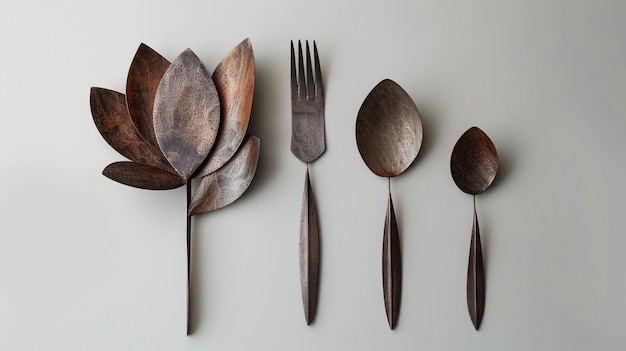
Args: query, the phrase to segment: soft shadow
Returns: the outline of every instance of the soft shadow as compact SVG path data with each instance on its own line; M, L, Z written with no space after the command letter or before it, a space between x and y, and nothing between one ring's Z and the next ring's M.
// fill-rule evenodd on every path
M420 103L416 101L419 111L422 124L423 134L422 144L416 159L406 172L411 172L415 165L425 161L429 156L438 143L441 127L440 119L438 118L439 114L437 106L429 103Z
M494 141L498 155L498 172L490 188L490 192L500 187L500 185L506 183L515 168L517 156L516 152L517 148L514 144L513 138L507 138L506 136Z
M433 149L438 143L441 126L438 109L438 106L425 102L418 105L424 133L423 137L422 146L418 155L418 157L423 159L428 157Z
M280 108L280 100L275 87L284 85L277 80L284 76L279 74L281 67L280 62L257 60L255 68L255 85L254 98L248 132L260 138L260 153L257 168L254 179L246 193L255 193L258 188L263 188L270 180L274 176L273 172L278 168L280 149L278 134L279 128L275 127L281 123Z

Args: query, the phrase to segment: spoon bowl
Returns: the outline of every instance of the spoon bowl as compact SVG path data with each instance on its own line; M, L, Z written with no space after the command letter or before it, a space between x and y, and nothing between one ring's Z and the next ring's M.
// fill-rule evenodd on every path
M365 163L372 172L382 177L395 177L404 172L414 161L421 147L423 133L420 115L416 106L411 98L398 84L391 80L385 79L375 86L364 101L358 113L356 124L356 139L359 152Z
M464 133L457 142L453 150L451 160L451 171L453 179L458 187L464 192L472 195L476 195L486 190L494 180L498 170L498 157L496 149L493 143L485 133L477 127L472 127Z

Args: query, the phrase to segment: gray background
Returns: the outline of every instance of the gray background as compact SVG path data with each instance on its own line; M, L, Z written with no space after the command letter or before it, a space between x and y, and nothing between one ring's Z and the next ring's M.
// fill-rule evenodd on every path
M625 1L284 1L4 1L0 5L0 286L0 350L622 350L626 308L624 205L626 82ZM123 159L98 135L89 110L89 89L94 85L124 92L127 70L141 41L171 60L191 47L212 71L224 55L247 36L252 40L256 58L256 91L250 132L261 138L261 158L256 178L245 196L229 207L194 218L194 336L185 338L185 189L160 192L140 190L114 183L99 173L109 163ZM423 116L424 145L411 169L391 182L403 244L404 280L402 307L397 330L388 330L382 299L380 262L387 184L368 170L358 154L354 136L356 113L368 92L383 78L393 79L413 97ZM299 288L298 257L298 223L305 166L290 154L289 42L292 38L317 40L326 84L327 151L310 169L321 221L323 259L318 316L313 326L305 326ZM476 200L483 233L487 279L487 302L481 331L474 331L466 309L465 284L472 212L472 198L457 189L449 174L449 156L458 137L474 124L489 134L499 152L501 169L493 186Z

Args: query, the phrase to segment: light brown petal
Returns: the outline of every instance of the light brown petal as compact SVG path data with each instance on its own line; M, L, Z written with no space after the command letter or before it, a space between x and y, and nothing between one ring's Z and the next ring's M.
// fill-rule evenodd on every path
M247 136L239 150L229 162L217 171L208 175L203 178L190 203L189 208L189 214L192 215L209 212L221 208L230 204L239 198L247 189L252 181L257 168L260 146L260 141L257 137L251 136Z

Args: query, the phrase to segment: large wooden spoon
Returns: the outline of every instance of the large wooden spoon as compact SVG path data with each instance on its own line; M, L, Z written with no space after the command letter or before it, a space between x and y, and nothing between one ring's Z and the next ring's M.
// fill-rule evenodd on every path
M461 136L454 147L451 158L451 171L453 180L463 192L473 195L473 202L474 206L472 234L469 259L467 282L467 301L469 313L474 327L478 331L483 316L485 301L485 280L480 237L476 208L475 196L488 188L495 178L498 168L498 158L495 146L486 134L480 128L472 127Z
M402 277L401 252L398 231L390 188L390 178L400 175L412 164L421 147L423 133L420 115L415 104L409 95L396 83L389 79L385 79L375 86L365 99L358 113L356 123L356 140L359 151L365 163L372 172L379 176L388 178L388 205L384 229L382 263L384 300L388 323L391 329L395 328L400 308Z

